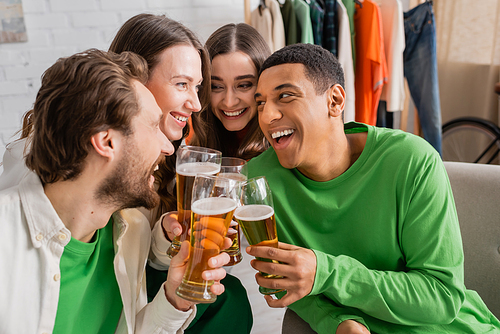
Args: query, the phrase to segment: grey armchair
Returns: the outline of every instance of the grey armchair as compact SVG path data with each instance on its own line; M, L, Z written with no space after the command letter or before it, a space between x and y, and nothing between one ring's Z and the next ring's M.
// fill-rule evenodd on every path
M500 318L500 166L455 162L444 162L453 191L462 237L464 250L465 284L467 288L477 291L488 307L496 317ZM303 334L316 333L294 312L287 308L283 321L282 334Z
M500 166L457 162L444 162L450 180L457 210L462 237L464 250L465 284L467 288L477 291L485 303L496 317L500 319Z

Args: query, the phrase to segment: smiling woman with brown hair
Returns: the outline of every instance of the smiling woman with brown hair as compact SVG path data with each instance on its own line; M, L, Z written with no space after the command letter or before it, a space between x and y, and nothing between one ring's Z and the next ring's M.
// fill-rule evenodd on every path
M253 95L257 86L257 75L264 61L271 53L268 46L258 31L249 25L242 23L237 24L227 24L215 31L208 39L205 45L208 51L212 67L210 103L206 107L206 112L201 113L200 117L204 120L205 127L211 131L194 131L194 136L190 144L208 147L220 150L224 156L240 157L247 160L265 151L269 146L259 127L256 107Z
M202 107L208 104L210 91L210 72L208 56L206 51L193 32L180 23L163 15L140 14L131 18L120 28L112 42L109 50L118 53L125 51L130 51L142 56L148 64L149 70L149 77L146 86L153 94L164 114L160 128L174 144L176 150L183 138L188 135L187 119L191 118L194 130L198 132L202 131L199 125L198 114ZM176 209L176 202L175 193L168 189L175 177L175 154L165 160L156 174L159 184L158 192L161 196L161 202L158 214Z

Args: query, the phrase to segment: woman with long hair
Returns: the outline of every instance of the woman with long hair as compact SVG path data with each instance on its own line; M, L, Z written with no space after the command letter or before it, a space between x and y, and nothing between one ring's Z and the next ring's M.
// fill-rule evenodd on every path
M238 157L248 160L266 150L269 146L258 124L257 109L254 99L254 94L256 89L258 73L264 60L271 54L269 47L257 30L245 23L227 24L216 30L207 40L205 46L208 51L212 68L210 102L200 115L204 125L202 129L194 131L190 144L200 146L210 147L221 151L224 156Z
M111 44L109 50L118 53L125 51L130 51L140 55L148 62L150 76L146 86L153 94L164 115L160 128L173 143L175 148L179 147L183 138L188 135L189 129L186 125L190 117L194 131L201 131L197 115L203 106L207 105L210 97L210 68L208 56L206 50L192 31L180 23L163 15L140 14L131 18L122 25ZM158 182L158 192L161 198L161 202L156 219L164 212L176 210L176 196L172 189L172 182L175 178L175 154L167 157L155 176Z

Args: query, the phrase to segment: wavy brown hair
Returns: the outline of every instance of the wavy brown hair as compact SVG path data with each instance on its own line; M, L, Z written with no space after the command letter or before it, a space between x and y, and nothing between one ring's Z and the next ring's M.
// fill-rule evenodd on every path
M201 131L195 131L193 138L190 144L198 146L202 146L220 150L224 156L230 156L242 158L246 160L250 159L266 150L269 146L259 126L257 114L251 119L247 126L248 130L240 143L237 137L236 131L228 131L214 114L209 103L200 115L204 122L202 124L206 127ZM221 27L212 34L206 42L205 47L207 48L211 61L218 55L231 53L239 51L249 56L256 68L258 73L265 60L271 53L269 47L258 31L249 25L244 23L237 24L228 24Z
M203 109L209 102L210 96L210 63L207 51L192 31L180 23L163 15L139 14L126 21L116 35L110 46L110 51L118 53L125 51L131 51L141 56L147 61L150 75L159 62L161 53L168 48L179 45L188 45L194 47L200 55L202 66L203 83L198 94ZM175 168L176 158L175 154L166 158L155 175L159 183L158 192L162 201L158 212L158 217L164 212L176 210L176 200L175 189L171 192L169 188L175 178ZM192 113L191 118L194 132L203 132L205 128L202 124L199 113ZM181 144L182 139L172 142L176 150ZM186 126L183 131L183 138L187 137L190 128Z
M41 87L38 92L30 118L24 120L30 124L23 132L31 141L31 147L26 157L26 165L38 175L44 184L73 179L80 175L84 167L85 160L92 148L91 137L96 133L110 129L120 130L124 135L132 134L130 120L139 112L139 108L133 79L145 84L148 78L147 63L140 57L130 52L118 54L91 49L65 58L61 58L42 75Z

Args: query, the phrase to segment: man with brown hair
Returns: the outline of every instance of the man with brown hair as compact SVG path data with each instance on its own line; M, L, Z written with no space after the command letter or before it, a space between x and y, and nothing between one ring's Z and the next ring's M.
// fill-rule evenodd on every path
M26 157L26 166L33 171L16 186L0 192L0 252L2 260L0 279L0 333L153 333L176 333L186 328L195 315L193 304L176 296L175 291L181 280L186 266L188 251L186 244L172 261L168 278L153 301L147 305L144 270L150 244L151 233L148 221L138 210L124 209L138 207L152 208L158 205L159 197L154 190L152 174L163 157L174 152L173 146L159 129L162 113L153 96L144 85L148 74L146 61L130 52L118 55L93 49L58 61L44 73L33 111L31 145ZM204 273L206 279L221 280L226 272L219 267L228 261L228 256L222 254L209 260L213 269ZM211 287L215 294L223 293L223 286L217 283Z

